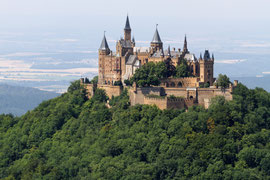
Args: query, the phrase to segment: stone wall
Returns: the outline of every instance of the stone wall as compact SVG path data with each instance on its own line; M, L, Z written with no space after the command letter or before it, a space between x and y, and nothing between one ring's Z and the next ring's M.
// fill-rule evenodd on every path
M197 96L198 104L203 106L207 108L211 103L211 99L216 96L224 96L226 100L232 100L232 93L231 95L232 89L230 88L224 89L224 90L220 88L198 88L197 92Z
M162 79L161 82L161 86L166 87L170 87L174 88L175 87L179 88L194 87L199 87L199 82L200 78L198 77L185 77L183 78L170 78Z
M194 105L199 105L203 106L207 109L209 107L211 103L211 99L217 96L224 96L226 100L232 100L232 88L223 89L217 88L174 88L152 87L144 87L142 88L130 89L130 99L131 105L140 104L154 104L158 106L159 108L163 109L176 108L180 109L183 108L187 108ZM160 98L150 98L145 96L151 94L152 94L160 96L166 96L164 99ZM167 97L171 96L169 95L173 95L177 97L182 97L175 100Z
M111 96L118 96L120 95L122 91L122 87L121 86L117 86L107 85L98 84L98 85L97 87L101 89L104 89L105 90L108 97L111 98L113 97Z
M181 109L185 108L185 99L183 98L174 98L176 99L167 98L167 109Z
M155 105L161 109L164 110L162 109L167 109L167 98L156 98L144 97L144 102L143 104L151 105Z

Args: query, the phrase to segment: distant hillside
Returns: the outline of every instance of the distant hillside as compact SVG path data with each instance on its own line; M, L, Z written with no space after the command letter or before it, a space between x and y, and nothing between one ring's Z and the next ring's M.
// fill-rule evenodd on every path
M50 99L58 96L60 94L56 93L43 91L33 88L27 87L13 86L4 84L0 84L0 114L5 113L7 113L5 114L11 113L18 116L23 114L30 110L34 109L35 107L39 105L42 101Z

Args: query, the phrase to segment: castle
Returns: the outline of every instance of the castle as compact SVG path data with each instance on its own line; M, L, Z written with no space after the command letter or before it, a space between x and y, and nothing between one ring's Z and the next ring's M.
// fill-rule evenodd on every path
M98 61L98 82L97 87L104 89L109 97L120 95L124 87L116 85L118 83L124 84L124 80L130 79L138 68L149 62L156 62L169 61L176 68L184 59L187 63L189 71L192 77L178 78L172 78L160 79L161 83L159 86L147 87L138 87L135 83L132 88L129 88L129 92L131 105L140 104L154 104L162 109L173 108L186 108L193 105L199 104L207 108L210 103L212 98L218 95L224 96L228 100L232 100L232 90L235 85L237 85L237 81L227 89L222 89L214 86L215 78L213 77L214 71L214 55L211 56L208 50L205 50L204 55L201 55L197 60L195 54L190 53L188 49L186 36L185 35L183 49L178 48L177 50L168 46L167 50L164 50L163 43L159 34L157 26L149 47L136 47L135 38L131 36L131 28L128 15L127 15L124 31L124 38L121 38L116 44L116 52L111 51L107 42L105 35L105 33L98 52L99 56ZM90 96L92 96L94 92L94 85L87 83L83 78L81 81L85 86ZM172 95L177 98L170 98L170 95Z

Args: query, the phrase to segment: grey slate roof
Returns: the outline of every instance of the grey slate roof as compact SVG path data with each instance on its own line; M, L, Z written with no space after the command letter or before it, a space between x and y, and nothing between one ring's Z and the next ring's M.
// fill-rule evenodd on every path
M133 65L137 59L137 56L135 55L130 55L126 64L127 65Z
M210 54L208 50L205 50L204 56L204 60L209 60L210 58Z
M131 30L130 24L129 21L129 17L127 16L126 22L124 30Z
M159 33L158 34L158 30L156 27L156 30L152 40L152 43L162 43Z
M189 61L196 61L197 60L194 54L187 53L189 54L185 54L184 59L188 60Z
M119 40L119 41L122 47L128 48L132 48L132 44L130 40L126 40L123 39Z
M99 50L108 50L109 48L105 35L104 33L104 36L100 46Z
M155 58L164 57L164 53L163 49L160 50L155 52L151 57L157 57Z

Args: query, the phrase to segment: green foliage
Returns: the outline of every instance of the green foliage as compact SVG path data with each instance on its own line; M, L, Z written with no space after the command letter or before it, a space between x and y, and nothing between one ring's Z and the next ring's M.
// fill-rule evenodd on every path
M106 94L105 90L104 89L100 89L99 88L95 89L95 92L92 98L93 101L100 102L107 102L108 98L109 99L107 95Z
M165 99L165 96L162 96L153 94L150 94L146 95L146 97L151 98Z
M229 87L230 82L229 78L225 75L219 74L217 81L218 82L216 82L218 87L227 88Z
M114 84L114 86L122 86L122 84L123 86L122 81L115 81Z
M151 62L144 64L141 68L137 69L135 73L131 79L130 82L132 85L134 81L135 82L141 87L144 86L149 86L153 85L156 86L160 84L159 78L160 79L169 77L173 75L174 75L175 69L170 60L168 60L164 62L159 62L157 63Z
M54 99L42 103L37 108L21 117L15 117L11 115L0 115L0 179L7 179L270 179L270 173L270 94L262 89L258 88L251 90L240 84L234 89L232 101L227 101L222 97L217 97L212 100L212 105L206 110L199 106L190 108L188 112L181 110L161 110L154 106L142 105L129 106L127 89L119 97L113 97L110 101L110 109L105 104L107 98L104 90L96 89L96 95L88 100L85 96L83 89L76 83L72 83L68 92Z
M131 80L125 79L127 80L124 80L125 85L127 86L131 86L132 85L130 81Z
M186 60L184 59L180 62L182 63L177 66L176 67L175 77L178 78L187 77L191 76L190 71L189 73L189 68Z
M98 76L94 76L92 80L89 82L92 84L97 84L98 82Z

